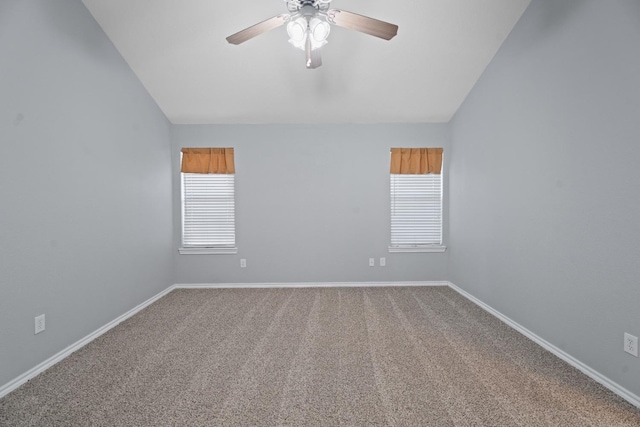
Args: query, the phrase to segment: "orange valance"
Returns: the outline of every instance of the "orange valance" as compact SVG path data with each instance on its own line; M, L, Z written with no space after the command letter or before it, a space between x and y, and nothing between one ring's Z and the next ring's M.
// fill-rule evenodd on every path
M235 174L234 155L234 148L182 148L182 159L181 172L186 173L211 174Z
M442 169L442 158L443 148L391 148L391 163L390 174L440 174Z

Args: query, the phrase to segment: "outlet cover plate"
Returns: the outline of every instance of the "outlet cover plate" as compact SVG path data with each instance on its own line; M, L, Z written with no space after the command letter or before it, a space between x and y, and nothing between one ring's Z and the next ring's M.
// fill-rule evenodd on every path
M375 258L369 258L369 265L370 267L374 267L375 265Z
M35 317L35 334L37 334L44 331L45 329L45 314L41 314L41 315Z
M624 333L624 351L636 357L638 357L638 337L632 335L627 333Z

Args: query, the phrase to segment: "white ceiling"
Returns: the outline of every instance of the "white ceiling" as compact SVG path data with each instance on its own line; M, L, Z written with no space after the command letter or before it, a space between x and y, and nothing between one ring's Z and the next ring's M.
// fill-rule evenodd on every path
M398 35L389 41L333 26L327 45L322 48L323 66L314 70L305 69L304 53L289 44L286 28L280 27L238 46L227 44L225 37L263 20L288 11L284 0L82 0L165 114L172 123L339 123L446 122L450 120L531 0L417 0L413 1L369 0L333 0L332 6L399 25Z

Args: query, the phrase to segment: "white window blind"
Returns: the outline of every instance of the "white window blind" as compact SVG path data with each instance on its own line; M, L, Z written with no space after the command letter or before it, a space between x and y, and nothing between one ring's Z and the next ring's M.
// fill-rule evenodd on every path
M188 248L235 248L235 195L234 182L235 174L202 174L182 173L183 237L183 247Z
M438 245L442 245L442 174L390 174L391 204L391 248L417 248Z

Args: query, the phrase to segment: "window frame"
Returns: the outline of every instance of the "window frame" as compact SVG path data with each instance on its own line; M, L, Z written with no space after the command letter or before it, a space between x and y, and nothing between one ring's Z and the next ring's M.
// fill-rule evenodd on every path
M393 181L395 176L403 176L400 174L390 174L389 181L389 191L390 201L389 199L390 216L389 225L390 223L389 245L388 249L389 253L440 253L446 251L446 247L444 244L444 170L442 170L440 176L440 187L439 191L440 201L440 211L439 215L440 219L440 242L436 243L412 244L392 244L393 236L393 221L394 217L393 213L394 207L394 185ZM407 175L415 177L417 175Z
M181 202L180 206L181 224L181 243L178 249L179 253L183 255L225 255L236 254L238 253L237 242L235 205L236 185L235 174L228 174L233 176L233 212L234 216L233 227L233 232L234 236L233 241L233 245L209 245L205 246L193 245L184 245L185 227L185 173L180 172L180 184ZM220 176L217 174L210 174L213 176Z

